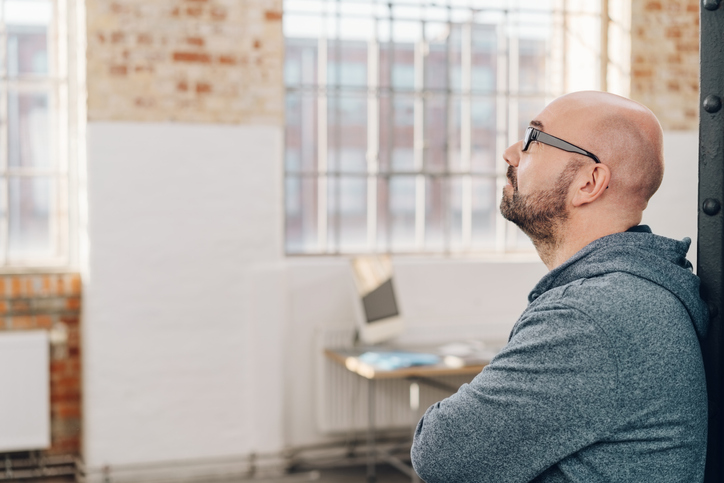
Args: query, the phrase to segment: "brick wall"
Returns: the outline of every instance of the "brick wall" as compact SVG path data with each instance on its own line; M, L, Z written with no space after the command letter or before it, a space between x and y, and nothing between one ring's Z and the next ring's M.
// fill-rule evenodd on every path
M51 345L50 371L51 425L51 447L48 454L80 453L81 421L81 351L80 328L81 284L80 276L76 274L44 274L42 275L0 275L0 330L54 329L57 334L67 333L66 342Z
M699 2L695 0L632 0L631 33L631 97L652 109L666 130L698 130L699 36Z
M137 0L87 0L87 79L89 120L166 121L281 124L283 115L283 45L281 0L173 0L159 1Z

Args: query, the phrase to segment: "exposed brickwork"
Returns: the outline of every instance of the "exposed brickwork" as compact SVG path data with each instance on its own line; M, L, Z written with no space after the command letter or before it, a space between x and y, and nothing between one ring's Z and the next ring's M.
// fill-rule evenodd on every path
M87 76L89 120L170 121L228 123L282 123L284 96L282 75L283 65L282 0L169 0L165 1L131 0L87 0Z
M80 276L75 274L50 275L0 275L0 330L9 330L54 329L58 332L68 334L66 343L51 345L50 379L51 431L52 447L48 450L48 454L78 454L80 450L81 422L81 349L80 326L81 286Z
M695 0L632 0L631 71L631 97L652 109L666 130L696 130L698 125L699 41L699 2Z

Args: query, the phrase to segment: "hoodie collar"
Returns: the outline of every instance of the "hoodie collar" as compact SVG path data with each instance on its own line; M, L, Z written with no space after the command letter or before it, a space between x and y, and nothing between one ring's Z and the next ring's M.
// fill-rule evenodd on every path
M579 279L591 278L614 272L624 272L650 281L661 286L675 295L683 303L697 326L707 320L705 305L699 296L699 279L693 274L691 263L685 258L691 242L689 237L680 241L653 234L647 225L639 225L627 231L606 236L592 242L562 264L546 274L529 294L528 301L532 302L549 290L565 285Z

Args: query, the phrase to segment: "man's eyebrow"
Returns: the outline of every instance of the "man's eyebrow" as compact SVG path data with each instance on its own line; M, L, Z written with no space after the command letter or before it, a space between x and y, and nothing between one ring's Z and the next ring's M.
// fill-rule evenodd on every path
M529 125L536 128L540 130L544 130L544 128L543 123L537 120L533 120L531 121L530 121Z

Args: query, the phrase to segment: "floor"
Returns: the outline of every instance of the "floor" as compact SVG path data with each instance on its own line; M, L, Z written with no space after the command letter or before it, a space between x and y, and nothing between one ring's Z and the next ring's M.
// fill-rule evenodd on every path
M249 482L270 483L304 483L308 482L319 483L366 483L366 466L356 466L355 467L315 470L286 475L279 478L240 479L216 480L212 483L245 483ZM410 478L394 468L385 464L379 464L377 468L377 483L410 483ZM30 483L75 483L75 478L62 478L57 477L53 478L22 480ZM197 483L205 483L201 481Z
M296 474L288 475L281 479L258 480L259 482L270 483L300 483L305 482L328 483L363 483L367 482L366 475L366 467L352 467L348 468L342 468L318 470ZM377 483L410 483L410 478L389 465L382 464L377 466ZM236 480L239 482L251 480ZM231 481L227 483L235 483Z

